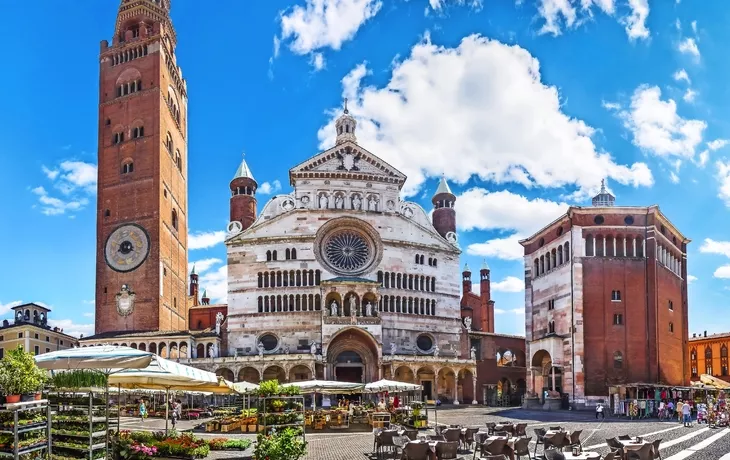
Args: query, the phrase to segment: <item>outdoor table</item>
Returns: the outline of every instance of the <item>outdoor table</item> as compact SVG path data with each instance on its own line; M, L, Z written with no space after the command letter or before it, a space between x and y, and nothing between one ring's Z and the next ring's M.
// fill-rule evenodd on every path
M599 453L595 452L583 452L577 455L573 455L572 452L564 452L563 454L566 460L581 460L600 459L601 457Z
M636 451L640 450L643 446L647 444L652 444L645 441L639 442L634 439L629 440L618 440L624 446L624 451L628 456L628 451Z

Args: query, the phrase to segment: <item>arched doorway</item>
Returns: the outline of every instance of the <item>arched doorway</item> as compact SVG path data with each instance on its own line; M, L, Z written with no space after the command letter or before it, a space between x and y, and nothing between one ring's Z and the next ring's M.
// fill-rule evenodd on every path
M546 391L554 391L560 393L562 392L562 368L553 365L552 358L547 350L541 349L534 354L531 361L533 378L534 380L533 385L534 391L538 392L541 399L544 397Z
M238 381L241 381L258 384L260 382L260 378L259 371L252 367L243 367L239 372L238 377Z
M434 370L430 366L426 366L418 369L416 373L416 383L421 384L423 388L422 394L425 399L430 400L435 400L437 396L436 393L436 376Z
M371 335L361 329L350 328L340 331L328 344L326 352L327 360L327 374L331 380L354 382L371 382L380 379L377 365L378 359L378 350L377 343Z
M286 374L283 368L279 366L273 365L268 367L264 370L263 377L263 381L276 380L280 383L286 383Z
M462 402L467 403L471 403L477 399L477 395L475 391L473 375L468 369L464 369L459 372L459 385L461 389L460 394L460 398Z
M217 376L221 376L222 377L230 382L234 382L234 376L233 372L229 369L225 368L221 368L215 371Z
M304 365L296 365L290 369L289 373L290 381L292 382L303 381L307 381L312 379L311 371L310 368Z
M411 368L407 366L400 366L395 370L394 380L402 382L411 383L415 383L415 377L413 372Z
M441 368L438 373L437 379L438 383L438 398L445 402L452 403L456 398L456 375L452 369L448 368Z

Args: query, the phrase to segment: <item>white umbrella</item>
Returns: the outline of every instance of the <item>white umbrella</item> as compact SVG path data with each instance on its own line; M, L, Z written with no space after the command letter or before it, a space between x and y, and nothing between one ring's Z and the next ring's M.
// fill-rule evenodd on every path
M241 394L249 394L255 392L259 387L259 385L252 383L243 381L241 382L237 382L232 384L233 390Z
M364 391L366 393L394 392L413 391L423 390L421 385L389 380L384 379L378 381L366 384Z
M57 370L96 369L108 374L124 369L147 367L152 360L153 353L139 350L130 347L106 345L100 346L66 349L34 356L37 366L44 369Z
M292 382L290 385L299 387L302 393L340 394L346 394L361 393L365 387L364 384L356 383L333 381L319 380L310 380L312 381Z

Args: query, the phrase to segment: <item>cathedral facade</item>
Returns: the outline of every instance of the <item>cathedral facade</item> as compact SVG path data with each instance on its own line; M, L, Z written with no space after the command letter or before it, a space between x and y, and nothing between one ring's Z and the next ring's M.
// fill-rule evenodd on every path
M426 394L457 401L467 379L471 401L476 380L475 365L460 307L459 249L456 237L455 197L443 178L432 200L435 208L432 220L420 205L399 199L406 177L392 166L357 144L355 119L346 112L336 121L337 144L289 170L292 193L272 197L256 215L256 182L244 159L231 183L231 221L227 228L228 280L227 355L251 361L252 366L239 365L237 380L257 381L268 378L287 380L317 378L368 383L385 377L424 384Z

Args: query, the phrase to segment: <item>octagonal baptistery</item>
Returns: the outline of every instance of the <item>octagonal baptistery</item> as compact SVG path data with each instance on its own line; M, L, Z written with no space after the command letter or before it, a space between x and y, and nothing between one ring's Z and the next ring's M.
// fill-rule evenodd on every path
M448 222L436 229L421 206L398 198L406 176L387 163L355 143L354 121L346 114L338 120L336 145L289 170L292 193L271 198L248 229L234 222L228 225L228 355L250 364L241 364L239 371L249 380L275 374L288 380L319 378L366 382L396 375L396 361L420 363L407 365L414 375L430 373L436 379L443 361L462 357L458 249L455 232ZM438 192L439 205L453 212L453 196L443 180Z

